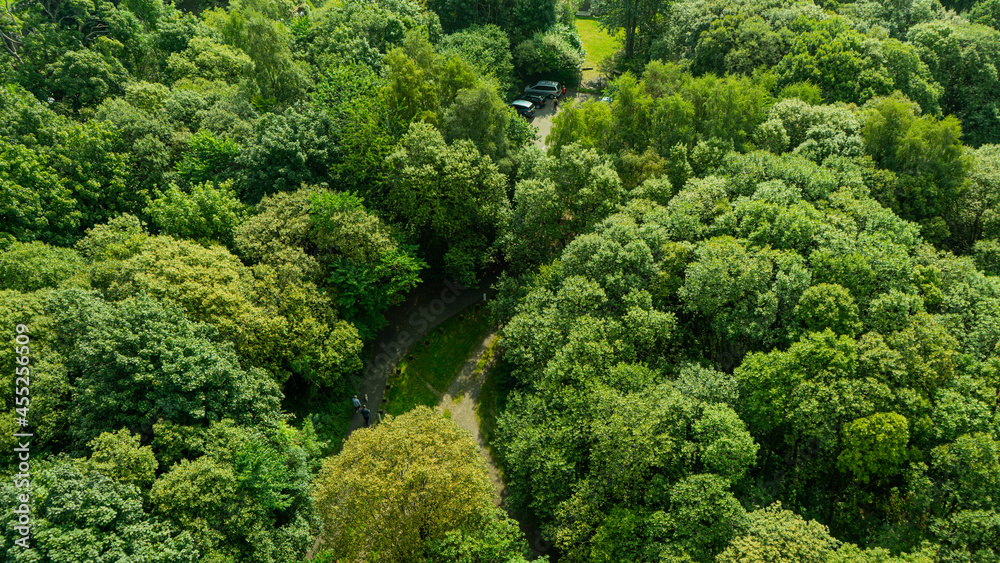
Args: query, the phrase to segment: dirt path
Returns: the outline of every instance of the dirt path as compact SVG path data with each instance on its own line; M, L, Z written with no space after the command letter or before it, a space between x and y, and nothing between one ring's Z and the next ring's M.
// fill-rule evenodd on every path
M477 347L459 373L453 380L437 407L439 411L448 411L452 420L461 428L470 432L488 465L490 477L497 489L497 502L499 502L504 490L504 486L498 469L480 432L479 423L476 411L482 386L496 358L497 349L493 345L497 337L496 333L490 333ZM486 358L481 370L478 364Z
M417 342L446 320L473 304L483 300L484 293L493 294L491 290L479 288L466 288L456 283L447 281L427 282L408 295L404 303L392 309L387 315L388 325L380 332L373 345L371 356L366 364L363 377L357 386L359 399L371 410L371 424L377 422L387 381L396 366L413 344ZM361 414L353 414L348 429L348 435L365 424ZM488 288L491 282L484 282L483 286Z
M498 504L502 504L505 489L500 472L480 431L479 420L476 412L482 387L499 355L499 349L496 345L498 336L495 332L486 336L469 358L459 373L453 380L437 407L440 412L448 410L451 419L461 428L470 432L487 464L490 478L496 488ZM536 558L549 552L553 544L542 537L540 530L520 520L519 525Z

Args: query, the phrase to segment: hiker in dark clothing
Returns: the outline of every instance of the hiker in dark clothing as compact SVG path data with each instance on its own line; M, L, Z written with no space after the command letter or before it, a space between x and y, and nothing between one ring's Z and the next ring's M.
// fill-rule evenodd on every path
M366 405L363 405L360 411L365 421L364 426L368 428L370 421L370 412Z

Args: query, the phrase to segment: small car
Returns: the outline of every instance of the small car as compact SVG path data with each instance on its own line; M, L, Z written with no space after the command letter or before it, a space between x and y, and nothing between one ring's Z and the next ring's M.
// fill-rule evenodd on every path
M524 93L530 95L535 95L548 98L556 98L560 96L564 93L564 89L561 85L554 81L543 81L538 82L534 85L525 88Z
M509 106L515 109L517 113L527 118L533 117L535 110L535 104L527 100L519 99L510 103Z
M546 103L547 99L544 97L530 94L520 95L519 99L526 100L531 102L538 108L544 107Z

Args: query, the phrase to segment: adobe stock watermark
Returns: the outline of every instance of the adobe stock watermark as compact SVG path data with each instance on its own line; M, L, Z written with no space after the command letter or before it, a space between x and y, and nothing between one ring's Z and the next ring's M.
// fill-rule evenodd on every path
M28 326L19 323L16 327L15 348L15 423L20 431L14 433L16 447L13 449L18 472L14 474L14 483L17 490L14 514L16 519L11 523L15 536L14 544L28 550L31 531L30 486L30 441L34 434L22 431L30 425L28 419L30 400L30 340Z
M373 358L365 367L366 374L373 370L377 370L390 368L398 362L409 347L439 321L448 309L448 305L454 303L468 288L458 282L445 280L445 288L440 292L439 297L424 306L419 307L417 312L412 313L408 319L409 330L401 330L397 335L395 341L387 343L381 343Z

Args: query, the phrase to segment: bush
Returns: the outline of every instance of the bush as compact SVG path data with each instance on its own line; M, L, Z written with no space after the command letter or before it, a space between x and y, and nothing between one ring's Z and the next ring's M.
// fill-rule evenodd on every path
M578 85L581 77L581 66L584 60L584 52L578 36L575 31L563 25L558 25L543 33L537 33L530 39L523 41L515 47L513 55L516 67L522 81L531 83L541 79L555 80L568 86Z

